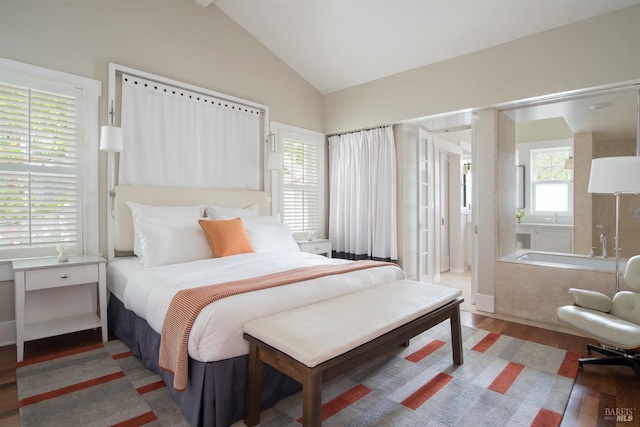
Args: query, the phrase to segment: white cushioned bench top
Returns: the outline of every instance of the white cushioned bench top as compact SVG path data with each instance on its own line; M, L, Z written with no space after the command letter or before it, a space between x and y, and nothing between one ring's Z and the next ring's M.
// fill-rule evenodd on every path
M246 322L243 326L244 332L290 356L308 367L313 367L372 340L392 330L439 308L454 300L462 294L460 290L432 284L407 280L402 280L381 285L364 290Z

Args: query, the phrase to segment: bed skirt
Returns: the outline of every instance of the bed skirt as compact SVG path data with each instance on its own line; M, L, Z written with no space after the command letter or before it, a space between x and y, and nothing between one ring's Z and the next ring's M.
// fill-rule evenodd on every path
M244 404L247 379L248 355L212 362L200 362L189 357L189 378L186 390L180 392L173 389L173 375L159 369L158 358L160 342L160 335L151 328L146 321L124 307L123 303L113 295L110 295L108 307L108 322L110 331L127 345L135 356L141 359L145 367L161 375L170 392L180 407L185 418L192 426L223 427L228 426L244 417ZM301 390L301 385L292 379L265 364L261 410L271 407L279 400Z

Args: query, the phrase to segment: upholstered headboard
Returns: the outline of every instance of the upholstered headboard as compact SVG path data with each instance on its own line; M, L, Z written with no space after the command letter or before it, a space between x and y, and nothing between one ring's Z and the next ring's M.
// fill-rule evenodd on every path
M267 192L262 191L218 189L185 188L171 187L135 186L116 186L113 203L114 225L114 250L120 252L133 252L133 223L131 211L125 202L130 201L141 204L160 206L179 206L200 204L242 208L255 204L259 205L260 215L269 215L269 204Z

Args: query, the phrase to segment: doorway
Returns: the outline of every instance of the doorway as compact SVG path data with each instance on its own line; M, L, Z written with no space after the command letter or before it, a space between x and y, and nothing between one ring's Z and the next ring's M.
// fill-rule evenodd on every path
M470 200L471 170L470 166L471 144L465 140L471 138L471 130L461 133L446 133L434 135L434 214L437 226L434 231L435 263L438 267L434 279L435 283L460 289L467 304L474 304L474 298L472 290L471 260L472 230Z
M417 182L418 186L417 199L417 277L422 281L436 283L461 289L467 306L475 303L475 288L472 267L474 256L473 246L475 241L472 222L471 162L472 148L471 140L472 134L471 126L457 124L455 129L428 131L424 128L420 127L417 155Z
M434 140L434 165L435 173L434 188L436 201L434 209L438 225L435 230L435 262L441 273L449 271L461 273L467 269L465 253L464 224L462 213L462 147L458 144L446 140L436 136Z

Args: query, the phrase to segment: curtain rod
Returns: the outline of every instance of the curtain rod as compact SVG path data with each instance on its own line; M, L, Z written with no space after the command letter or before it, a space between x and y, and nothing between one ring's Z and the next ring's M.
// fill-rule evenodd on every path
M358 129L350 131L332 134L327 135L327 137L335 136L339 136L354 133L361 132L378 129L389 127L393 126L393 124L389 124L387 125L383 125L367 128Z
M268 106L266 105L220 92L173 79L121 65L113 63L109 63L109 74L113 73L113 77L119 75L128 74L132 76L153 81L161 84L173 86L182 89L190 91L244 105L257 109L264 113L268 113Z

